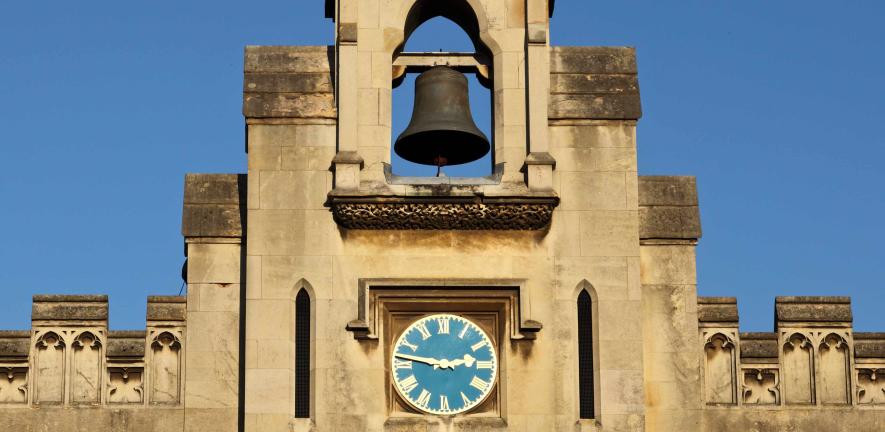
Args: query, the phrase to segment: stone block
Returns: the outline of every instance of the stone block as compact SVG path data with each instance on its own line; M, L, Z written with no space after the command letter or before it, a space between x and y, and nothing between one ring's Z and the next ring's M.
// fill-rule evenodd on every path
M680 285L696 285L696 259L694 246L686 245L659 245L657 246L644 246L640 247L641 278L643 285L665 285L669 284Z
M261 208L278 210L293 209L322 209L326 200L327 186L331 184L331 173L327 171L277 171L273 172L262 172L260 182Z
M243 103L243 115L249 118L308 118L337 119L337 112L334 95L330 93L245 93Z
M245 49L244 72L279 73L286 73L327 72L331 70L334 62L334 46L247 46Z
M4 330L0 332L0 361L6 360L15 361L19 361L27 359L29 352L31 340L29 331L12 331Z
M564 210L630 210L627 206L627 199L625 173L621 172L564 172L558 173L559 183L559 191L561 198L560 208Z
M562 124L556 122L548 127L550 150L560 148L636 148L635 124L619 121L596 121L592 124Z
M685 207L656 206L641 206L639 210L639 235L641 239L665 239L696 240L702 237L699 209L697 206Z
M332 165L332 161L336 154L335 148L330 146L288 146L282 148L282 169L298 171L304 170L311 171L328 171Z
M191 284L208 283L240 283L241 251L241 245L232 243L219 243L215 244L203 243L190 243L187 249L188 258L187 265L187 283Z
M282 149L280 146L251 146L248 151L248 160L247 164L249 172L254 172L258 170L277 170L281 169Z
M612 74L637 74L637 70L635 49L628 47L550 47L551 73Z
M203 174L189 173L185 175L184 196L184 204L239 204L241 195L240 191L241 185L240 174Z
M146 331L108 331L106 356L110 359L115 358L142 358L145 353L145 341Z
M149 296L147 300L147 311L146 318L148 322L153 321L185 321L187 312L187 298L183 296Z
M247 302L246 311L246 325L247 337L250 339L262 340L267 339L288 339L292 337L293 325L293 314L291 300L251 300Z
M692 176L639 176L639 204L642 206L683 206L694 207L698 206L698 195L696 182L696 178Z
M853 333L854 343L855 358L864 358L885 359L885 333L870 333L857 332Z
M629 210L619 210L615 211L601 210L580 212L580 223L581 255L586 256L639 256L637 232L637 212Z
M239 311L240 284L236 283L225 283L221 284L195 284L189 285L189 289L193 289L197 288L200 290L199 303L199 310L209 312L235 312Z
M244 76L244 87L242 91L252 93L332 93L334 90L331 71L319 72L301 73L297 72L287 73L251 73L247 72Z
M238 237L242 235L241 213L240 204L246 193L246 176L235 174L187 174L185 178L185 185L184 204L182 222L182 234L186 237Z
M550 91L553 93L584 93L607 94L638 94L639 89L637 76L633 74L604 74L584 73L572 74L552 73L550 76Z
M263 258L260 277L262 290L261 298L266 299L294 300L298 283L302 278L315 289L324 290L331 285L332 256L267 256Z
M776 333L770 333L750 332L748 333L740 333L740 354L742 362L761 362L766 361L774 363L778 362L778 337Z
M698 319L700 323L714 323L723 326L737 326L739 321L737 302L736 298L730 297L697 297L698 309Z
M34 295L32 306L32 321L66 321L70 322L83 321L108 321L108 297L104 295Z
M613 94L551 94L549 99L548 118L553 119L583 119L636 120L640 118L642 114L640 99L638 95Z
M776 320L779 327L786 323L830 323L841 326L848 325L852 322L852 311L849 297L776 297Z

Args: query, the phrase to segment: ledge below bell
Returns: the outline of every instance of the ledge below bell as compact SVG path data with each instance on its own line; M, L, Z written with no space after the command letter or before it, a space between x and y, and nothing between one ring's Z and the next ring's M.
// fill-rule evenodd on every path
M327 203L337 224L348 229L379 230L542 230L547 228L551 221L554 208L559 204L559 198L554 196L532 197L438 196L405 197L399 196L342 196L330 195Z

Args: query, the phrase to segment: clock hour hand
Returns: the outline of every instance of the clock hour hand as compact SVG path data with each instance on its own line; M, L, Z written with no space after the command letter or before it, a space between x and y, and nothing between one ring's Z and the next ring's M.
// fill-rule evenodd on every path
M395 353L394 356L402 358L427 364L435 367L439 367L440 361L436 359L432 358L416 356L398 353Z
M457 359L450 361L442 361L448 364L442 365L440 367L448 367L452 369L456 366L464 365L469 368L472 367L476 359L469 354L465 354L462 359Z

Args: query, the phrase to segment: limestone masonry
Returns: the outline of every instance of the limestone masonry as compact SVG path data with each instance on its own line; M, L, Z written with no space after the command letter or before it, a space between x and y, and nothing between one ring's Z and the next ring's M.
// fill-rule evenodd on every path
M550 47L548 40L552 0L326 0L327 17L335 21L336 38L333 46L250 46L245 49L243 107L247 128L248 173L186 175L182 228L185 246L187 297L149 297L145 330L109 331L107 296L34 296L31 331L0 331L0 431L589 431L885 431L885 333L854 333L848 297L778 297L775 306L775 327L772 333L740 333L735 299L697 297L695 248L702 232L694 177L637 175L636 128L641 112L635 50L621 47ZM493 170L482 178L399 177L391 167L391 93L406 74L420 72L437 63L477 76L491 93ZM418 318L437 313L458 315L474 322L491 340L497 374L484 401L458 415L433 415L405 397L393 372L393 342ZM439 15L455 21L475 43L475 53L408 53L402 48L415 27Z

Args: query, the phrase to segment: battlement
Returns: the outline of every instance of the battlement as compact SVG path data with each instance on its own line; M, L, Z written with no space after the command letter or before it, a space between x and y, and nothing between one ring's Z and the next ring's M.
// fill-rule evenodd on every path
M706 406L767 406L802 405L811 407L830 406L854 406L885 409L885 381L879 377L885 370L885 333L853 333L850 297L777 297L775 305L775 328L773 332L753 333L739 333L739 318L736 298L726 297L698 297L699 330L704 354L703 371Z
M6 380L0 380L0 405L7 407L22 406L109 406L120 407L159 406L172 407L181 405L186 297L153 296L148 298L145 331L108 331L108 298L104 295L35 295L33 299L31 331L0 331L0 368L6 371Z

